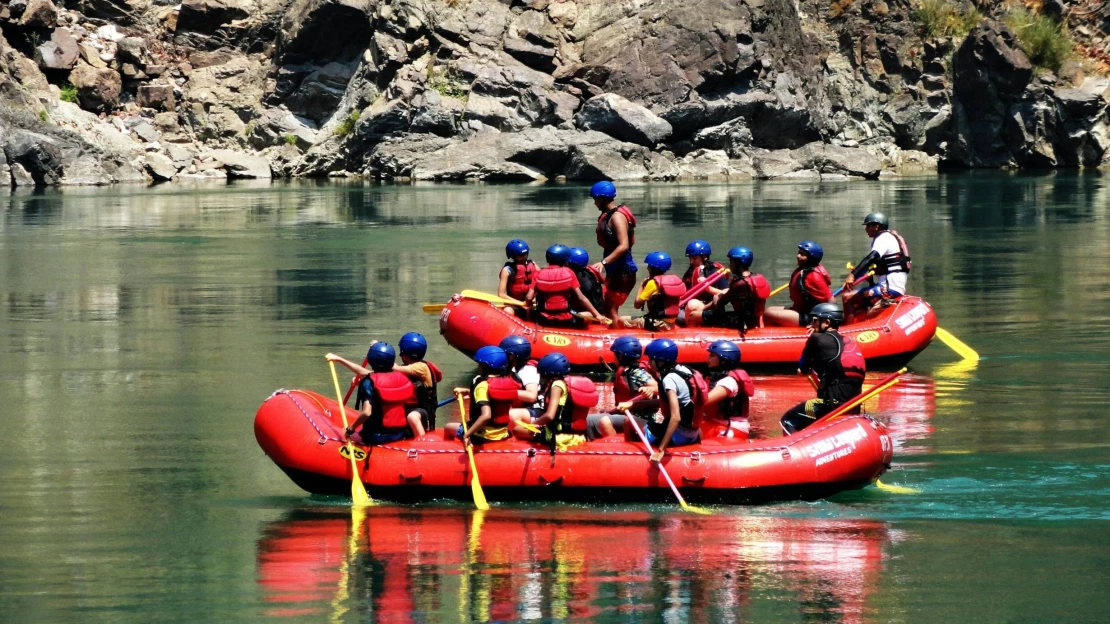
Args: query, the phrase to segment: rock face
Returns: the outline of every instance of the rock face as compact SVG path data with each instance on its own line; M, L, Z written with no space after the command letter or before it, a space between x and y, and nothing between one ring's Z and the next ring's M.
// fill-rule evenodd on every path
M578 127L584 130L597 130L618 139L651 147L663 141L672 133L672 126L646 108L633 103L616 94L603 94L587 100L574 118Z
M70 80L77 90L77 98L83 108L95 111L110 112L118 106L122 85L120 74L108 68L96 68L80 62L70 75Z

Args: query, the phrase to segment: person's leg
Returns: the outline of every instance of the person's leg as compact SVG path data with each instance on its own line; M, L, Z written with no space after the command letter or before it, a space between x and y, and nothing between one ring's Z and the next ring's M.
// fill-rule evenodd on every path
M444 439L449 440L458 439L457 434L457 430L463 423L457 422L449 422L444 425Z
M421 410L413 410L407 414L407 422L415 438L421 438L426 432L423 423L424 418Z
M707 304L695 298L687 302L684 313L680 315L680 325L684 324L688 327L697 327L701 324L703 313Z
M800 314L785 307L772 307L766 309L764 313L764 324L772 326L797 327L800 322Z
M509 429L512 434L519 439L527 440L531 440L533 436L533 432L522 425L524 423L530 423L532 416L532 411L527 408L514 408L509 410Z
M610 320L620 318L619 309L626 301L635 285L636 273L623 272L606 276L605 295L606 310L602 311Z
M781 418L780 423L785 433L789 435L802 430L815 422L821 409L824 407L824 402L820 399L812 399L796 405L785 413Z

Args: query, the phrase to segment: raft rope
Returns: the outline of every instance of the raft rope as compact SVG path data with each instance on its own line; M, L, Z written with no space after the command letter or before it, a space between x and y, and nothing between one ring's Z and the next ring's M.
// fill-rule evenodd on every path
M670 451L668 454L673 456L699 458L706 456L736 453L761 452L788 452L789 445L752 448L734 448L706 451ZM322 444L328 441L345 442L345 440L325 434L301 404L296 400L291 392L283 389L274 392L272 396L280 394L287 396L301 412L320 436L318 444ZM418 449L398 447L387 444L374 445L374 448L405 453L456 454L463 454L465 449ZM643 456L642 451L619 451L577 450L569 449L559 453L560 455ZM874 426L877 421L872 417L865 415L855 415L848 418L814 428L807 428L803 436L793 441L794 445L818 434L824 430L851 418L860 418L868 420ZM522 454L537 454L536 448L522 449L498 449L479 446L481 453ZM322 412L327 413L321 406Z

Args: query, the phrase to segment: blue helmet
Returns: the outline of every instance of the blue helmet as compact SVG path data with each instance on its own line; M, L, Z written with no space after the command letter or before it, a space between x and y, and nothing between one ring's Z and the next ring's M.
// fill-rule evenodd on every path
M596 182L591 188L590 193L591 198L616 198L617 190L613 183L609 181Z
M798 249L806 253L814 264L819 263L823 257L823 249L819 244L813 241L807 240L802 242L798 245Z
M415 332L410 332L403 335L399 341L399 349L401 354L412 356L418 360L423 359L427 351L428 344L425 338L422 334Z
M554 377L561 377L569 374L571 370L571 366L566 356L558 352L553 352L541 358L537 364L537 369L541 376Z
M562 244L557 243L549 247L546 252L546 259L549 264L566 264L571 254L570 248Z
M727 258L737 260L742 266L747 267L753 263L754 259L754 254L751 249L742 246L738 246L730 249L727 254Z
M526 360L531 354L531 342L526 338L519 335L511 335L501 340L498 346L508 354L513 356L521 360Z
M678 348L674 341L664 338L654 340L646 347L645 352L647 356L651 359L673 364L677 362L678 356Z
M387 343L381 342L377 342L370 347L367 353L366 359L372 370L376 372L386 372L391 371L396 359L396 353L393 346Z
M590 258L589 257L588 251L580 247L571 247L568 263L569 265L579 267L586 267L589 263Z
M624 335L617 338L610 347L610 351L616 354L620 358L638 360L642 355L643 350L639 340L632 336L628 335Z
M670 269L672 265L671 257L667 253L660 251L654 251L646 255L645 263L648 267L656 269L660 271L666 271Z
M486 346L479 349L474 356L474 360L478 363L487 367L495 372L504 372L508 370L508 360L506 352L498 346Z
M685 254L687 257L698 256L711 256L711 249L710 244L706 241L700 239L691 242L686 246Z
M738 364L741 359L741 352L739 347L731 341L722 339L714 342L707 348L708 352L718 356L722 361L733 364Z
M525 255L530 253L530 249L527 243L520 239L512 239L507 244L505 250L507 258L512 259L521 255Z

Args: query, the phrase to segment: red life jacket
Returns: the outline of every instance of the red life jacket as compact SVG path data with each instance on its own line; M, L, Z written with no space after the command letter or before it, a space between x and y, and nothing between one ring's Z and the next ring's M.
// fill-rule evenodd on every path
M539 269L533 261L529 260L523 264L519 264L512 261L506 262L504 267L509 269L510 272L507 287L507 293L509 297L522 301L526 298L528 292L532 286L536 275Z
M573 286L577 279L573 271L569 267L552 265L540 269L535 278L536 286L538 309L547 318L563 320L571 318L570 311L570 302L573 295Z
M899 251L893 254L883 255L875 266L875 275L881 275L899 272L909 273L913 265L904 239L895 231L890 230L885 231L894 236L899 244Z
M725 267L719 263L714 261L708 264L704 264L699 267L689 266L682 278L687 290L699 285L697 279L703 277L707 279L716 272ZM709 291L710 286L693 298L707 303L712 300L713 296ZM696 274L695 269L701 269ZM720 275L714 281L720 280Z
M614 385L614 399L617 404L633 400L639 394L633 392L630 385L626 374L629 370L629 367L617 367L615 372ZM636 368L640 368L638 364Z
M652 278L658 291L650 297L647 303L647 316L654 319L673 318L678 316L680 309L679 303L686 290L686 286L678 276L671 274L662 274Z
M700 427L704 419L705 400L710 390L707 382L700 372L696 370L686 369L689 375L676 368L666 374L673 372L683 379L688 386L692 403L688 406L680 406L680 422L682 426L693 429ZM664 417L664 422L670 418L670 403L663 394L662 383L660 389L661 396L660 409Z
M413 380L417 402L417 407L424 409L427 414L430 422L434 423L438 400L437 384L443 379L443 375L440 369L435 365L428 361L423 361L428 367L432 376L432 386L426 386L421 378Z
M815 297L805 285L806 278L811 273L815 273L823 279L827 285L831 285L831 279L824 266L819 264L815 266L799 267L793 271L789 284L790 297L793 303L792 309L805 315L816 305L823 302Z
M743 370L738 368L711 375L709 382L710 392L716 386L717 382L726 377L732 377L737 383L739 390L736 396L730 397L714 405L704 405L704 418L714 418L722 420L730 420L734 418L747 418L749 410L749 398L754 395L754 385L749 375Z
M746 276L734 276L730 282L727 296L727 300L741 317L744 329L752 328L761 326L766 303L771 291L770 285L764 276L760 274L750 274Z
M493 424L501 426L509 423L509 410L519 406L518 393L523 387L518 378L514 375L487 377L487 392L489 399Z
M625 217L628 223L628 241L630 249L635 244L634 232L636 225L636 219L628 207L622 204L613 210L602 212L599 216L596 231L596 238L598 245L604 249L607 255L619 245L619 241L610 224L613 213L619 212Z
M595 383L588 378L580 376L567 376L563 380L567 387L568 395L566 403L556 416L557 432L573 432L577 433L586 431L586 421L590 409L599 403L599 395Z
M392 372L375 372L368 375L375 390L372 399L372 415L377 426L370 429L399 429L407 426L407 414L410 408L416 406L416 396L415 387L411 379L403 373L394 371Z

